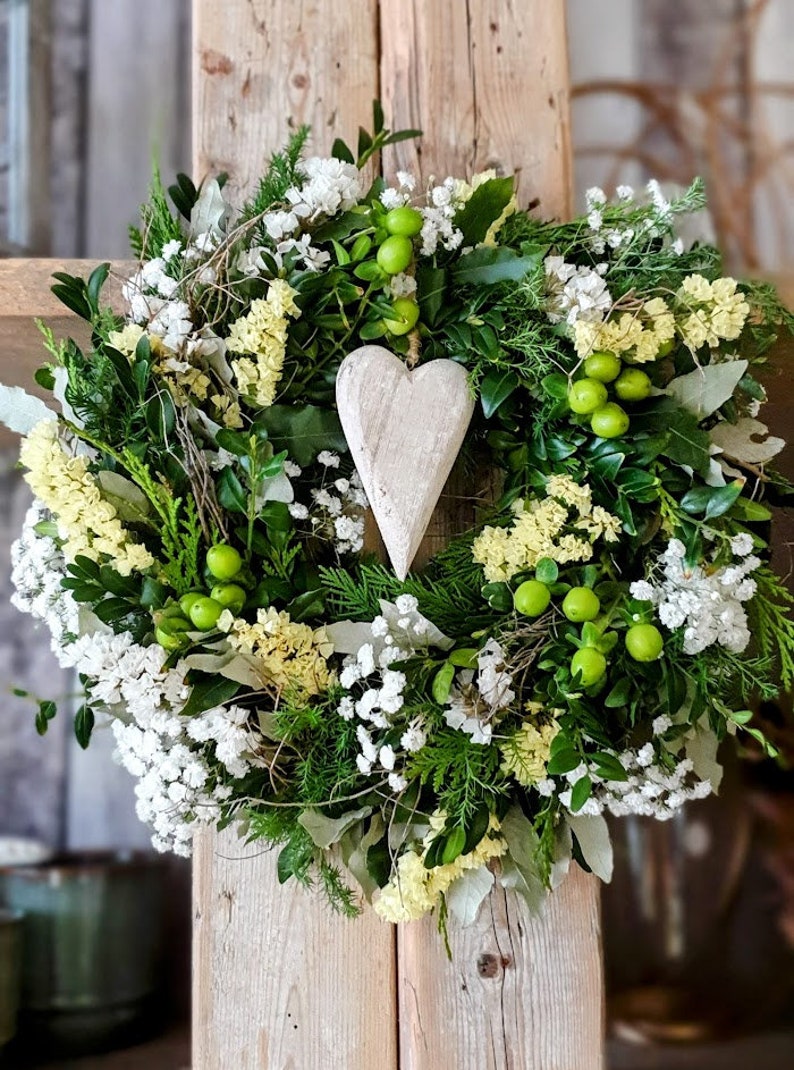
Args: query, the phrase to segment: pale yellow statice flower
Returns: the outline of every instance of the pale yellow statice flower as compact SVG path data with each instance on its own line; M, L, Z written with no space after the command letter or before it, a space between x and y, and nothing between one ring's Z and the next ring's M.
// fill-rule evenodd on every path
M127 576L133 571L142 571L154 565L155 560L146 547L136 542L120 522L115 508L103 498L99 486L89 471L87 458L67 455L59 442L57 421L45 420L37 424L23 441L20 450L20 463L29 470L23 478L56 519L60 537L64 539L63 551L69 562L80 554L98 562L103 556L122 575Z
M252 624L226 613L219 620L219 627L228 632L229 643L232 649L252 655L264 681L271 684L279 691L288 691L293 698L304 699L328 689L335 678L326 661L333 651L333 646L324 627L314 629L307 625L292 621L288 613L270 607L258 610L256 622Z
M108 339L109 344L115 349L127 356L133 356L140 340L146 332L143 326L135 323L129 323L119 330L109 332ZM149 340L151 345L152 339Z
M238 402L232 400L230 396L226 394L215 394L210 397L210 400L216 407L220 413L222 421L225 427L236 429L243 427L243 421L240 406Z
M629 363L646 363L656 359L663 344L672 340L675 333L675 317L663 299L656 297L645 302L634 312L623 312L613 316L602 322L592 322L579 319L574 325L574 344L578 356L583 359L596 351L610 351L619 355Z
M681 308L678 328L685 343L693 352L707 344L716 348L721 340L735 340L741 334L750 311L750 307L743 294L737 291L737 281L730 277L722 277L711 283L701 275L693 274L685 278L677 294Z
M535 567L542 558L547 557L560 564L589 561L593 556L593 542L602 537L614 542L620 530L620 521L600 507L593 507L589 485L578 484L568 476L554 475L547 480L546 498L525 503L519 499L513 506L515 517L510 527L485 527L473 542L472 551L474 561L483 566L485 578L490 582L507 582L518 573Z
M444 826L447 816L438 812L430 818L431 829L422 843L422 852L407 851L397 860L397 872L380 892L374 906L376 912L385 920L396 923L419 919L438 906L441 898L456 880L468 870L479 869L493 859L504 855L508 847L499 834L499 821L491 814L488 831L474 850L457 858L454 862L427 869L423 860L430 843Z
M288 332L288 317L296 318L301 314L294 300L296 291L284 280L271 280L266 298L252 301L249 313L232 323L227 341L227 349L236 354L251 354L231 361L238 389L254 406L267 407L273 404L278 384L282 376Z
M583 516L573 524L578 529L584 531L593 539L603 538L607 542L615 542L619 540L621 528L621 523L619 519L600 506L595 506L589 516Z
M500 768L504 774L512 777L521 785L527 787L545 778L552 742L560 730L558 721L550 721L539 726L528 720L522 724L516 732L499 747L503 758Z

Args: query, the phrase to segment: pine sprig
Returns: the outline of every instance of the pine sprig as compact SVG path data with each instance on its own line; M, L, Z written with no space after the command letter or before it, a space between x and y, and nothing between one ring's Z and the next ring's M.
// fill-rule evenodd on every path
M788 614L794 601L794 597L777 575L767 566L762 566L752 574L758 586L757 594L747 605L753 626L752 630L762 656L770 661L778 670L783 688L789 690L794 682L794 622Z
M310 132L310 127L302 124L290 137L286 148L271 157L267 171L260 181L255 194L243 207L241 221L244 222L253 219L282 202L288 189L301 180L300 162L303 151Z

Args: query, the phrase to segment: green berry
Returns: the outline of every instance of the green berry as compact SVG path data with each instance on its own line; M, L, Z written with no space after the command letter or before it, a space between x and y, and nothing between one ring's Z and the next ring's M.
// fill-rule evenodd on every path
M240 570L242 566L242 557L236 549L224 543L219 543L211 547L207 553L206 558L207 568L214 578L223 581L231 580Z
M516 590L514 594L514 606L517 612L530 617L536 617L542 614L548 607L551 597L549 589L545 584L537 580L532 579L523 582Z
M386 228L391 235L400 235L410 238L419 234L423 225L423 217L419 211L409 206L403 206L392 209L388 212L384 220Z
M239 613L242 609L246 600L246 591L238 585L233 583L223 583L213 586L210 597L235 614Z
M190 610L190 618L195 628L201 631L208 631L214 628L224 608L221 603L210 597L203 596L194 603Z
M379 267L388 275L394 275L404 271L410 265L413 255L413 245L409 238L403 235L390 235L379 247L376 258Z
M627 368L620 375L613 386L619 399L626 401L639 401L649 397L652 387L652 382L646 373L637 368Z
M602 407L607 402L608 394L604 384L595 379L585 378L574 382L568 390L568 403L572 411L578 414L590 414Z
M600 611L600 601L598 597L589 587L573 587L566 595L562 604L562 612L570 621L578 623L594 620Z
M394 318L384 318L383 322L391 334L398 336L406 334L415 326L419 318L419 307L416 301L406 297L394 299L393 304Z
M576 651L571 661L571 671L574 677L578 677L582 687L586 688L594 685L604 676L607 666L606 658L601 652L593 648L586 647Z
M628 629L625 639L626 648L631 657L638 662L649 662L657 660L662 654L664 646L664 639L658 628L651 624L643 623L635 625Z
M605 383L611 382L619 376L622 366L621 360L615 353L608 351L597 351L585 360L584 365L585 375L590 378Z
M625 411L615 403L609 402L592 412L591 421L591 429L598 436L606 439L617 438L625 434L629 427L630 421Z

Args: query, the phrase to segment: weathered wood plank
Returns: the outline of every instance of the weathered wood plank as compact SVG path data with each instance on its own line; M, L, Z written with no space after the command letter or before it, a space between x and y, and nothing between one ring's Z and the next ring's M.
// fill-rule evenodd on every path
M318 895L277 886L272 853L263 854L261 844L244 845L231 830L219 835L211 831L200 836L194 860L194 963L193 1070L395 1070L398 1066L395 979L392 928L370 912L353 922L332 913Z
M231 834L208 833L199 840L194 865L194 922L193 1070L316 1070L397 1070L394 931L370 913L354 924L334 916L320 900L277 884L275 856L256 847L244 850ZM220 6L212 0L194 0L194 172L198 178L211 171L228 170L232 195L240 198L250 192L268 156L282 145L289 128L306 121L314 126L313 151L328 152L331 128L353 138L359 124L369 125L371 102L378 90L376 0L352 0L345 4L280 0L233 0Z
M18 385L34 393L39 392L33 380L33 373L47 357L34 319L40 318L59 336L72 336L81 345L88 343L90 333L85 323L67 310L51 292L52 275L56 270L86 277L99 261L44 259L0 259L0 353L2 357L2 382L8 385ZM133 261L115 261L104 295L114 308L122 310L121 287L123 280L133 272L135 266ZM0 446L7 446L16 440L3 427L0 431Z
M451 961L447 956L432 918L409 924L401 930L398 939L401 1070L530 1070L603 1070L604 999L600 947L600 907L598 880L574 865L561 887L549 897L543 918L529 917L525 905L511 892L493 891L474 926L463 930L450 924Z
M381 25L389 30L381 35L381 93L386 114L396 128L420 128L425 132L421 143L403 141L386 151L384 163L388 174L403 168L424 177L467 176L491 167L518 175L520 202L540 197L543 216L563 218L570 214L571 176L565 5L533 2L505 3L501 0L480 0L476 3L426 3L421 0L381 0Z
M371 102L378 90L377 59L378 22L376 0L348 0L343 4L325 0L293 0L252 0L220 4L207 0L194 0L194 169L197 179L211 172L228 171L231 176L229 187L239 198L251 192L270 154L282 146L290 130L305 122L313 129L312 148L317 154L329 151L332 137L339 133L353 141L359 125L371 126Z

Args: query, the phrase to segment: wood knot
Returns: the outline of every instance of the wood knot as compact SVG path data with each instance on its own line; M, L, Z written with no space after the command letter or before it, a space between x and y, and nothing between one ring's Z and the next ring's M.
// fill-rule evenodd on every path
M307 75L302 73L298 73L293 76L292 81L293 86L298 89L304 89L308 87L309 83L309 79Z
M227 75L232 72L234 65L230 57L214 49L207 49L202 52L202 69L207 73L211 75L219 74L222 75Z
M480 977L487 978L493 978L499 975L501 965L499 958L495 955L488 953L484 953L479 956L477 962L477 971Z

